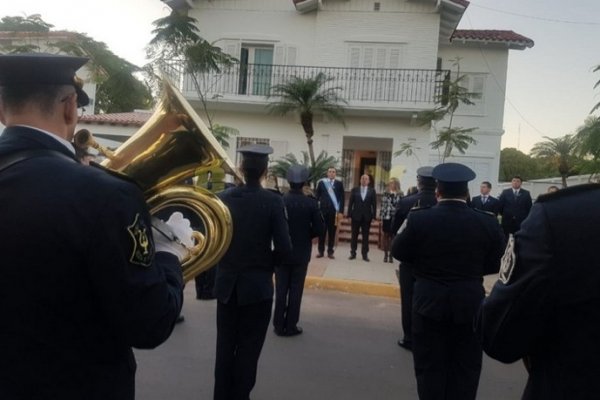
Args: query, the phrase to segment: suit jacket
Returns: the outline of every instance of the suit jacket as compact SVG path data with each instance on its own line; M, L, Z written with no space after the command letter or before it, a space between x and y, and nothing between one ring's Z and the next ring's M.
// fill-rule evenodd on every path
M514 225L518 228L523 220L527 217L532 206L532 199L529 191L521 188L518 196L515 196L511 187L507 189L503 190L499 198L499 212L502 216L502 225Z
M331 200L328 190L327 184L321 179L317 185L316 192L316 196L320 209L323 214L330 213L335 213L335 207ZM339 206L338 213L344 213L345 200L344 191L344 187L342 182L336 179L335 181L334 179L333 190L336 198L338 202Z
M321 235L324 230L324 222L315 199L309 197L304 195L301 190L290 190L283 198L287 212L289 229L293 250L283 258L283 265L307 265L310 260L312 247L312 239Z
M354 220L361 221L359 220L370 221L376 216L376 203L377 199L375 190L368 186L365 198L363 201L361 194L361 186L353 188L350 194L348 209L348 215Z
M58 141L38 130L17 126L6 128L0 139L0 159L22 150L48 149L67 156L43 156L30 158L0 172L0 253L3 261L0 282L2 317L0 321L0 392L3 398L40 398L133 399L136 367L132 347L154 348L168 338L181 308L183 298L181 268L177 258L169 253L155 252L149 213L144 197L135 184L114 176L99 168L82 165L75 161L74 154Z
M490 212L497 216L499 212L500 203L498 199L490 195L488 195L487 199L485 204L483 204L481 194L472 198L470 206L477 209Z
M231 242L227 251L218 264L215 285L215 295L220 302L228 304L233 297L238 305L249 305L272 299L274 290L272 277L275 265L279 263L282 256L290 252L292 248L285 213L285 208L282 196L257 185L244 185L229 189L218 195L230 211L234 228Z

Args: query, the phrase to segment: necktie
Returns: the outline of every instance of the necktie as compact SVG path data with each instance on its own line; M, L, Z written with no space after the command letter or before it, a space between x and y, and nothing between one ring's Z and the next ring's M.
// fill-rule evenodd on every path
M482 204L485 204L487 201L487 196L482 196Z

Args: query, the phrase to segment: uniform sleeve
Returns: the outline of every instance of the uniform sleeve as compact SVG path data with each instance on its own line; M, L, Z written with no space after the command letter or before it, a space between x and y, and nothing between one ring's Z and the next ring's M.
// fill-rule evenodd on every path
M104 311L106 318L111 321L116 336L123 338L124 344L139 348L153 348L165 341L171 333L176 319L180 312L183 300L183 284L181 268L177 257L169 253L160 252L155 254L149 215L146 204L139 190L128 182L116 187L108 197L105 206L99 214L91 233L94 242L89 255L89 273L96 296Z
M400 229L399 233L394 238L392 245L392 254L394 258L402 262L414 263L416 244L414 225L412 215L409 214Z
M282 197L276 197L274 200L276 203L272 221L274 250L277 254L285 254L291 251L292 247L287 220L285 212L285 205Z
M549 312L552 308L550 294L553 290L551 277L551 244L549 238L547 217L541 204L533 207L530 217L522 224L521 229L515 236L514 249L514 258L510 242L502 261L501 279L495 284L489 297L484 300L477 316L475 328L482 342L484 351L491 357L503 362L513 362L534 352L544 332L553 328L545 325L549 318Z
M318 208L316 202L311 211L311 238L318 237L324 233L325 229L324 221L321 213Z
M319 180L315 191L315 195L318 200L320 200L323 195L323 191L324 187L323 186L322 181Z
M504 208L505 204L505 193L506 192L502 191L498 199L498 201L497 210L498 214L503 215Z
M506 244L505 240L505 236L500 225L497 221L498 218L489 216L490 221L489 225L490 227L491 246L486 258L483 270L484 275L496 274L499 271L501 258L504 252Z

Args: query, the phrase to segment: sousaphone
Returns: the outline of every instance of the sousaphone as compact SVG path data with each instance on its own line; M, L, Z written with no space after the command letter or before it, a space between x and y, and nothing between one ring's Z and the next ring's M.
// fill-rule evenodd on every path
M183 274L185 282L215 265L227 250L232 236L232 220L228 209L214 193L223 188L224 182L218 180L228 174L236 180L242 180L226 153L191 106L171 84L165 80L163 97L152 117L129 139L119 147L102 162L103 166L126 175L136 181L144 192L151 214L165 220L174 211L180 211L191 221L193 230L199 232L195 237L196 245L193 250L191 258L183 262ZM201 187L184 183L195 175L207 175L211 177L211 190Z

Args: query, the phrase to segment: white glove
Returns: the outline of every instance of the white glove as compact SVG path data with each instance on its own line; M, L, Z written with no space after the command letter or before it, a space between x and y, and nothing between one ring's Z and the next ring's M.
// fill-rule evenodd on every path
M161 251L168 252L177 256L180 262L186 259L190 256L190 250L195 244L192 236L193 230L190 226L190 221L182 216L182 212L174 212L166 222L159 220L153 222L153 233L155 241L155 249L157 252Z

